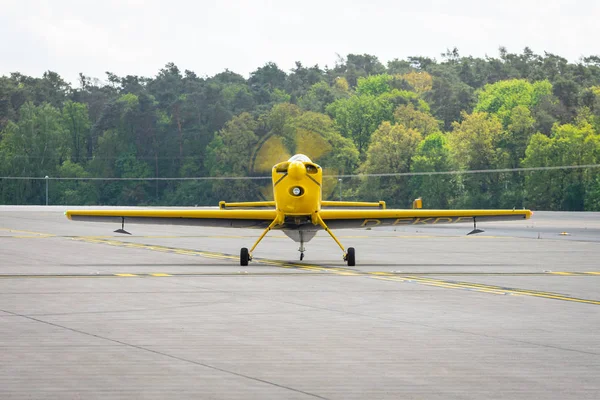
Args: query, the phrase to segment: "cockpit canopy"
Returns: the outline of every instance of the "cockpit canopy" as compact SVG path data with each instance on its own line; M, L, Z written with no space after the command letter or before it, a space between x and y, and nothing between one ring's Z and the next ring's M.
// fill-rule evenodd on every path
M312 162L309 157L303 154L296 154L289 159L288 162L292 162L296 161L312 163Z
M303 154L296 154L287 161L276 164L273 168L278 173L287 173L290 165L295 162L299 162L303 164L305 169L307 173L312 174L316 174L320 168L319 166L311 161L309 157Z

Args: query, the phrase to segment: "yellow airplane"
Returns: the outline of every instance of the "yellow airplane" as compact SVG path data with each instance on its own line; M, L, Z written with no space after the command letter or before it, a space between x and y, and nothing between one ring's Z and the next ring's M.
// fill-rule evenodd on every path
M251 248L242 248L240 254L240 265L245 266L252 260L252 255L257 246L269 231L273 229L281 230L289 237L300 244L300 261L304 258L305 244L311 240L320 229L325 230L342 250L344 260L348 266L354 266L356 261L355 249L350 247L346 250L330 229L357 228L368 228L380 226L432 225L453 223L470 222L474 224L474 229L469 234L484 232L476 228L476 222L495 220L510 220L529 219L533 213L529 210L433 210L421 209L421 200L417 199L413 204L413 209L386 209L385 202L358 202L324 201L322 197L322 184L323 172L321 167L313 162L304 154L296 154L287 161L276 164L272 169L272 181L274 201L228 203L221 201L218 209L200 210L69 210L64 213L70 220L113 222L120 223L122 227L114 232L129 234L124 229L124 223L161 224L263 229L262 233Z

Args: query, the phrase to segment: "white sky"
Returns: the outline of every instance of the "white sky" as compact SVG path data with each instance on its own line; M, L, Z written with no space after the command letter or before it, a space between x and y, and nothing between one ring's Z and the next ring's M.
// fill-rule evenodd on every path
M409 56L426 56L440 59L441 53L456 46L462 56L498 56L498 46L504 46L511 52L520 53L527 45L536 53L551 52L575 62L582 56L600 55L600 0L495 0L423 0L417 1L391 0L247 0L170 0L166 1L152 0L0 0L0 76L16 71L33 76L41 76L46 69L56 71L67 80L76 83L79 72L105 81L105 70L121 75L153 76L168 62L173 62L182 70L189 69L201 76L211 76L227 68L245 76L271 60L287 73L297 60L306 65L334 66L338 54L345 56L349 53L376 55L383 64L395 58L403 59Z

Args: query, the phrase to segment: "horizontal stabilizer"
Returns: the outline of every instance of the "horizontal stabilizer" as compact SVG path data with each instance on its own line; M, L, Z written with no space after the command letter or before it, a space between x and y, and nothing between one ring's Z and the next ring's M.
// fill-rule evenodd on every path
M329 207L352 208L373 208L386 209L386 205L385 201L373 202L366 202L344 201L322 201L321 204L322 207Z

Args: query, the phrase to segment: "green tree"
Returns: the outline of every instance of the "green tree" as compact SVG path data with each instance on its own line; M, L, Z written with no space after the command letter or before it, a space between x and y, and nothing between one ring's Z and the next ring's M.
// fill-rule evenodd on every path
M359 95L369 95L378 96L384 93L389 92L391 88L390 83L392 80L392 76L385 74L378 75L373 75L366 77L360 77L357 82L356 93Z
M62 122L66 131L70 138L70 147L71 151L70 158L75 164L85 162L87 157L87 150L91 145L91 126L88 115L88 110L85 104L68 101L64 105L62 111Z
M423 71L421 72L411 71L401 76L413 89L417 93L421 95L431 90L433 85L433 80L432 76L428 73Z
M290 95L290 100L295 103L308 92L309 89L318 84L325 81L325 75L324 71L320 69L318 65L308 68L303 66L301 62L297 61L291 72L287 77L286 86L286 90Z
M70 151L67 136L63 127L59 110L46 103L37 107L33 103L29 102L20 108L20 118L18 122L9 122L0 135L0 176L38 177L56 176L56 168L67 158ZM9 181L2 185L1 199L7 199L6 203L27 204L45 204L44 182L39 180L21 180L19 181Z
M536 106L545 99L552 96L552 86L549 81L542 81L531 83L524 80L513 79L486 85L478 94L478 100L473 111L478 112L486 112L496 115L501 121L504 127L508 127L511 122L511 114L513 109L519 106L523 106L531 109Z
M440 122L428 113L419 110L411 103L398 106L394 112L394 121L407 127L416 130L421 133L423 137L425 137L431 134L440 132Z
M387 63L387 73L393 75L400 74L404 74L412 71L413 69L410 62L405 60L400 60L396 58L392 60Z
M592 86L584 91L582 95L582 101L583 107L579 110L578 114L585 114L585 118L594 128L597 133L600 133L600 86Z
M453 72L444 70L433 75L432 90L425 93L424 98L431 106L431 113L437 119L443 121L443 126L445 130L451 130L453 122L460 122L462 113L470 113L475 102L473 88L463 82Z
M376 56L367 54L359 55L349 53L346 59L340 58L334 69L329 72L333 73L337 78L341 73L351 87L356 87L358 82L358 78L385 73L385 67L380 62Z
M331 104L327 108L327 113L334 118L338 130L346 137L351 138L362 155L366 152L371 139L371 135L379 126L384 121L391 121L393 117L394 104L381 96L365 95L360 96L355 96L345 99L340 99Z
M19 88L15 80L5 76L0 76L0 132L4 129L7 123L16 119L18 106L14 104L14 100L18 97Z
M525 181L528 204L534 209L580 211L586 209L598 209L599 197L597 173L592 169L561 169L559 170L546 170L529 172ZM600 154L600 135L596 134L589 123L583 121L578 126L570 124L560 125L555 125L551 138L541 134L534 134L526 151L526 157L523 162L524 167L567 166L593 164L598 162Z
M469 170L483 170L494 169L498 167L499 153L497 145L502 134L502 124L498 118L485 112L475 112L471 115L463 114L463 122L453 124L453 131L449 133L448 140L450 147L453 161L460 169ZM458 179L464 189L459 203L461 207L472 207L476 208L491 207L498 207L502 202L502 185L503 177L498 174L484 173L486 174L466 174Z
M274 94L276 98L281 95L281 92L275 92L275 88L281 91L285 90L287 75L274 63L270 62L251 73L248 82L250 89L253 94L255 99L258 104L267 105L270 107L273 103L273 98Z
M298 101L298 105L305 110L324 113L328 105L341 98L346 98L350 95L348 91L341 90L337 86L332 87L325 82L319 82L312 86Z
M453 206L458 191L456 177L453 175L419 175L411 177L410 182L413 189L413 197L421 197L427 208L436 208L445 209ZM411 172L442 172L454 170L454 166L451 160L451 153L446 136L440 132L437 132L425 137L419 144L412 159Z
M116 198L116 204L123 205L145 205L151 203L151 198L149 194L151 184L147 181L124 181L118 183L121 188ZM149 178L153 175L151 167L143 160L137 158L135 152L131 152L121 153L115 162L115 172L118 177L127 178Z
M226 123L223 129L217 132L207 151L206 167L209 172L210 176L216 177L239 176L248 176L250 172L250 149L254 149L258 142L258 138L255 132L259 125L249 113L243 113ZM245 180L214 180L212 186L213 198L231 201L255 200L257 191L255 183Z
M360 169L366 174L389 173L405 173L410 171L412 163L412 158L421 139L421 134L417 131L398 124L394 124L384 121L374 133L367 154L367 159ZM367 178L361 189L363 197L373 200L386 199L391 205L400 206L405 206L410 203L410 194L409 179L405 176L397 177Z
M49 186L49 194L52 204L71 205L91 205L98 204L98 185L86 180L67 179L63 180L52 181ZM86 172L82 165L77 164L69 160L65 160L57 169L57 176L63 178L89 178L90 174Z

